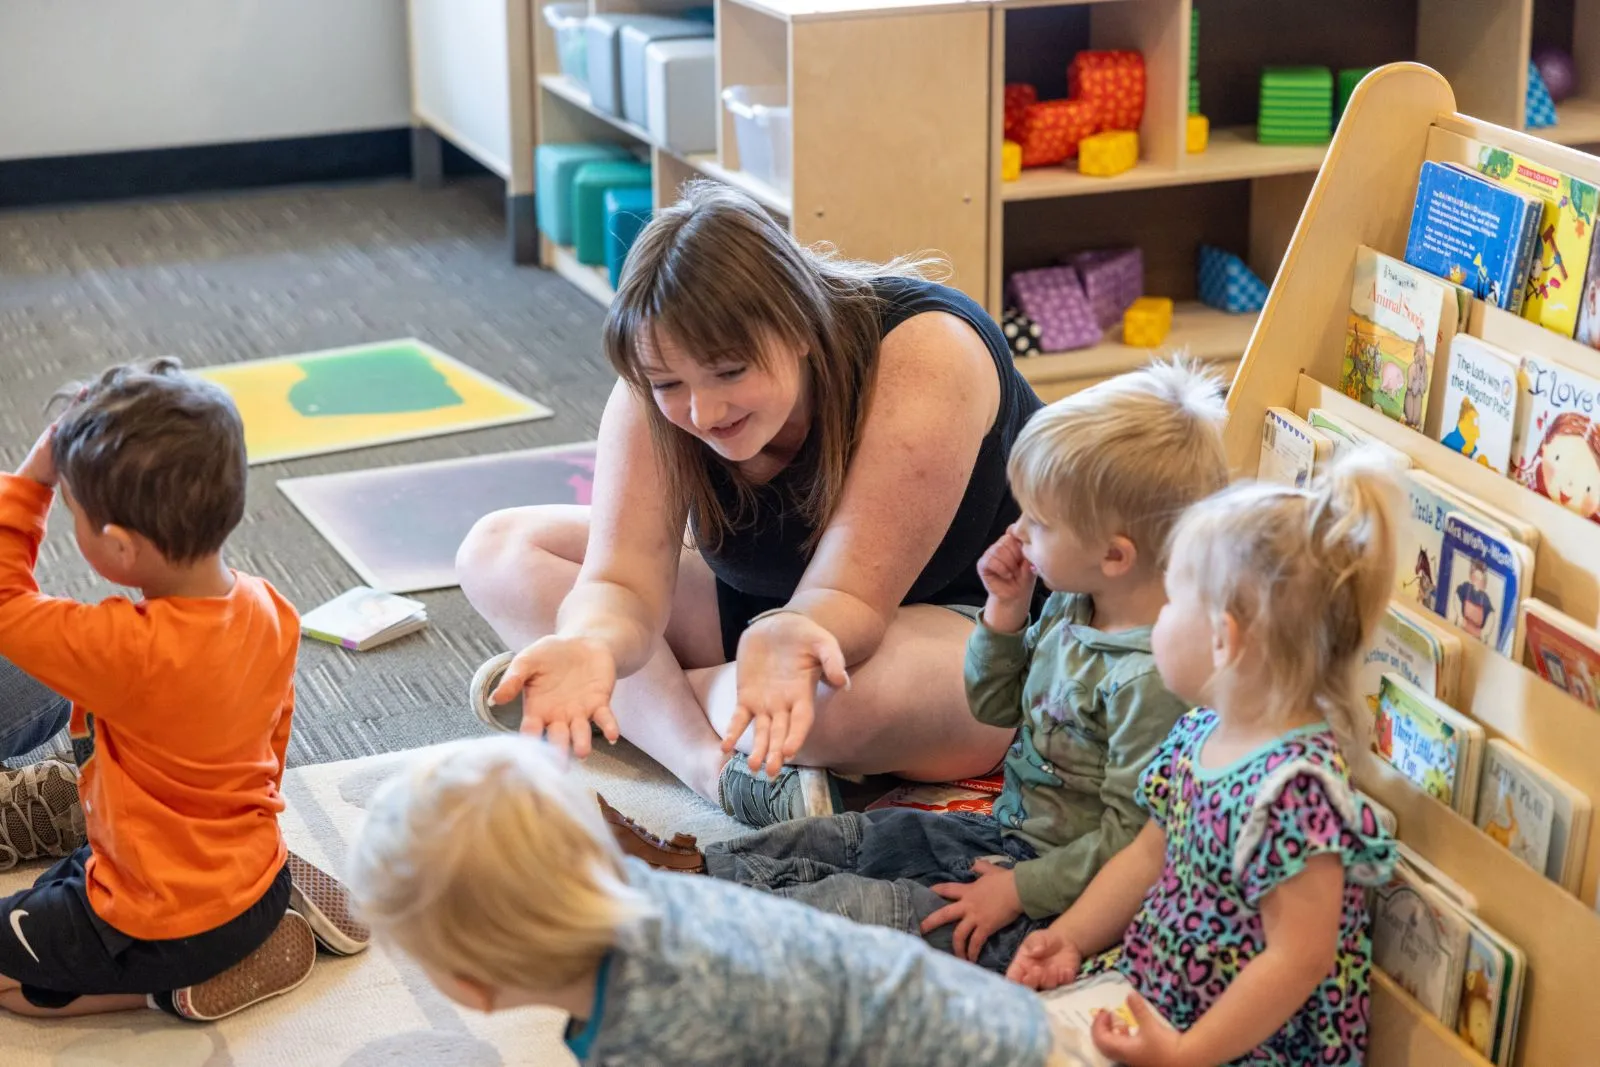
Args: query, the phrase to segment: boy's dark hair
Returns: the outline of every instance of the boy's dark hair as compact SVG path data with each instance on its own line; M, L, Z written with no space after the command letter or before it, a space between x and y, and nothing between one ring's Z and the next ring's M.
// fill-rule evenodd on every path
M87 518L96 528L112 523L147 538L168 561L184 565L218 552L243 517L247 466L242 421L229 395L217 385L184 373L178 360L164 356L147 362L113 367L92 384L68 386L56 395L69 401L53 435L53 457L60 477Z

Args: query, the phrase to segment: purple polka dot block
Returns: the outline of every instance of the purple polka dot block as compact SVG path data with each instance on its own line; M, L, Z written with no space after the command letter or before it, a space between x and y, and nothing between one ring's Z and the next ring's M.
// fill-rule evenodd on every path
M1082 286L1103 332L1121 321L1123 313L1143 294L1144 278L1142 251L1136 248L1085 251L1074 255L1069 262L1078 271Z
M1010 279L1015 306L1040 327L1039 344L1045 352L1064 351L1091 346L1102 340L1103 332L1075 268L1071 264L1017 272Z

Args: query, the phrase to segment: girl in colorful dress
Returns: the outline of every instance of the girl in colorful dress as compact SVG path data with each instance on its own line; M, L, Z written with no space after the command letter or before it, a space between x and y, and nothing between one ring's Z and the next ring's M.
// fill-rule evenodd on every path
M1371 721L1355 688L1354 671L1387 605L1394 574L1393 536L1399 495L1392 473L1364 457L1344 462L1310 490L1258 483L1239 483L1195 505L1173 530L1168 599L1151 637L1158 669L1169 690L1200 705L1179 721L1141 781L1141 800L1151 818L1138 838L1104 867L1069 911L1024 942L1008 977L1039 990L1112 969L1125 974L1139 995L1128 998L1132 1027L1110 1012L1097 1019L1093 1039L1104 1054L1131 1067L1213 1067L1220 1064L1361 1065L1366 1047L1371 949L1363 887L1386 880L1396 857L1372 810L1350 784L1349 767L1366 752Z

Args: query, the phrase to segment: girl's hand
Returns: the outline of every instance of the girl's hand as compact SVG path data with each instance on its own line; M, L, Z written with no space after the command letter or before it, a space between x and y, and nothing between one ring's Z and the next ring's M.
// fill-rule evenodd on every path
M849 679L842 650L834 635L803 614L785 611L770 615L746 629L740 639L736 662L736 709L721 749L731 755L747 726L755 725L748 765L753 772L764 768L773 777L798 753L813 723L817 684L822 681L837 689L849 687Z
M984 554L978 562L978 574L990 598L985 608L985 622L996 631L1015 632L1026 624L1037 577L1036 573L1023 554L1022 545L1011 526Z
M591 723L598 725L609 742L615 743L621 735L609 704L616 682L616 664L607 645L592 638L551 635L534 642L514 657L490 699L494 703L507 703L521 691L523 700L522 733L545 737L553 746L584 758L591 752Z
M58 480L58 475L53 456L53 439L57 423L52 422L41 434L16 472L18 476L31 479L48 488L54 488Z
M988 938L1020 917L1023 913L1014 872L980 859L971 868L979 877L970 883L943 883L932 886L931 890L952 903L934 912L922 923L921 932L925 935L938 928L953 922L958 924L952 938L953 955L971 962L977 962L981 950Z
M1126 1067L1197 1067L1185 1056L1182 1046L1182 1034L1156 1012L1141 995L1134 993L1127 998L1126 1004L1135 1021L1136 1029L1130 1029L1121 1017L1110 1011L1104 1012L1095 1018L1090 1035L1096 1047L1102 1054Z
M1006 973L1007 979L1037 991L1051 990L1074 981L1082 964L1082 953L1067 939L1053 929L1047 928L1033 932L1024 940Z

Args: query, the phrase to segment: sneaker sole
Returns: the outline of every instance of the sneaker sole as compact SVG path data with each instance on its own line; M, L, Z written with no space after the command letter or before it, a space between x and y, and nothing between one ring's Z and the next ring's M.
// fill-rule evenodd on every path
M513 653L505 652L494 657L482 664L475 673L469 685L469 699L476 716L487 725L499 731L514 733L520 732L521 720L520 706L512 704L491 705L488 699L513 658ZM497 710L510 714L503 718L496 715Z
M797 767L797 777L806 817L831 816L841 813L844 809L841 795L831 773L824 769L808 767Z
M287 993L301 985L310 976L316 954L316 941L309 922L292 909L267 940L240 963L206 982L176 991L173 1006L181 1016L194 1021L215 1021L234 1014L262 1001Z
M335 878L292 852L287 860L292 882L290 906L307 920L319 944L329 952L342 956L351 956L364 951L372 941L370 928L353 917L347 888Z

